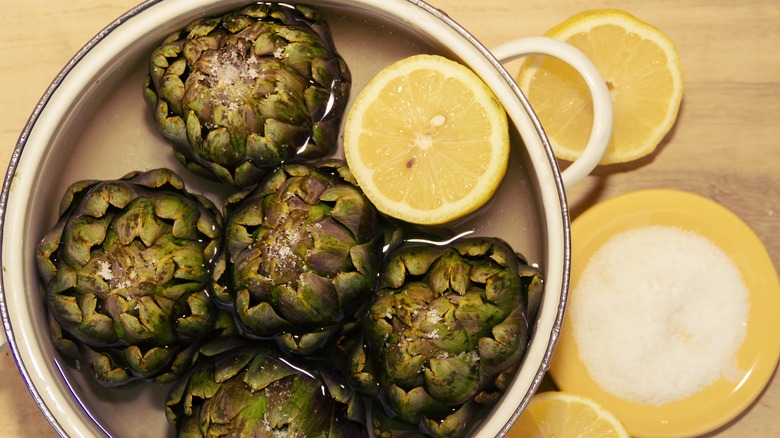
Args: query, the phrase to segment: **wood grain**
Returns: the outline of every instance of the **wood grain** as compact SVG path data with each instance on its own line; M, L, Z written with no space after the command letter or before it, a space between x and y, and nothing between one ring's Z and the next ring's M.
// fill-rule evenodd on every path
M741 217L762 239L776 267L780 266L780 107L780 3L775 0L688 0L658 0L651 2L636 0L537 0L515 1L431 0L432 4L444 10L490 48L515 37L538 35L572 14L594 8L621 8L655 25L672 38L679 48L684 71L686 89L683 104L676 126L652 156L631 164L602 167L568 192L573 218L598 202L622 193L645 188L675 188L700 194L721 203ZM4 25L0 27L0 80L3 102L0 106L0 163L7 163L24 124L49 83L77 50L111 21L136 4L137 0L4 0L0 5ZM28 394L7 346L0 349L0 435L5 437L56 436ZM774 378L763 394L743 415L711 437L780 436L780 423L775 418L780 409L780 383Z

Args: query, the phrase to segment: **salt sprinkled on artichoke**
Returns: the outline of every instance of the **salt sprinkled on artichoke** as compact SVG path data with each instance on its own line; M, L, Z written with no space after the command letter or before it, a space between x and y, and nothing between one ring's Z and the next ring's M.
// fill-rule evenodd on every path
M188 193L181 178L169 169L159 169L141 173L134 172L118 180L77 182L68 189L62 201L62 212L58 222L41 240L36 256L37 268L44 287L53 340L56 348L72 358L85 361L97 380L104 385L115 386L139 379L171 380L188 368L198 343L213 335L220 313L210 298L214 262L222 250L222 216L212 202L201 196Z
M336 50L327 24L314 9L300 5L260 3L220 16L199 19L171 35L152 53L144 93L160 133L173 147L176 157L194 172L240 187L250 187L268 171L290 160L321 158L334 151L351 83L349 68Z
M388 418L417 427L431 437L461 437L469 432L469 426L476 423L478 413L492 406L507 388L525 353L529 337L529 325L536 301L542 290L542 279L538 270L530 266L504 242L497 238L462 238L451 245L439 246L429 244L407 243L391 253L386 261L377 292L361 322L364 340L347 342L345 349L350 351L350 379L363 392L382 401ZM381 429L381 420L374 424Z
M241 192L228 199L225 206L226 224L226 241L224 275L218 268L217 283L222 287L214 297L232 311L247 335L264 338L275 338L285 351L297 354L309 354L317 350L336 333L350 316L367 298L375 285L380 262L381 233L378 214L356 185L344 161L330 160L316 165L300 164L287 165L278 169L252 191Z

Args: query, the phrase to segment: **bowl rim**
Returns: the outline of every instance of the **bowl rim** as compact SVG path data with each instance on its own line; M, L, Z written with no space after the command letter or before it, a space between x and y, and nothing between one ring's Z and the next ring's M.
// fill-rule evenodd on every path
M526 370L532 374L527 390L512 408L512 412L503 414L506 420L500 427L492 426L491 436L501 437L506 434L530 401L531 397L538 389L550 365L551 357L558 340L567 300L570 277L571 247L570 219L562 177L550 143L540 122L527 99L511 75L491 52L480 41L443 11L420 0L396 0L430 15L455 33L462 43L466 43L489 63L512 94L511 98L516 99L537 137L548 165L552 181L540 181L538 171L535 176L539 186L552 182L556 205L561 211L550 212L548 208L541 209L539 214L546 214L542 237L549 240L551 231L547 224L549 219L560 222L562 235L552 237L556 244L563 245L559 260L546 260L546 264L555 263L561 274L559 290L549 291L545 285L545 295L552 292L557 298L557 307L545 327L535 326L535 330L549 334L542 351L539 366L534 370ZM0 194L0 264L3 268L0 272L0 315L6 337L19 371L35 402L46 419L60 436L68 436L68 432L47 402L47 398L36 386L21 351L19 343L25 341L14 336L13 326L8 307L5 264L4 259L7 243L5 234L9 200L25 147L39 119L55 93L75 67L97 46L125 23L159 4L181 2L185 0L147 0L130 9L110 23L93 37L69 60L52 81L34 108L21 133L12 153ZM294 3L333 5L343 5L345 0L304 0L289 2ZM381 0L356 0L355 5L381 5ZM219 0L199 0L199 4L215 6ZM227 2L234 6L249 3L245 0L234 0ZM103 427L93 420L99 429ZM197 6L187 6L193 10Z

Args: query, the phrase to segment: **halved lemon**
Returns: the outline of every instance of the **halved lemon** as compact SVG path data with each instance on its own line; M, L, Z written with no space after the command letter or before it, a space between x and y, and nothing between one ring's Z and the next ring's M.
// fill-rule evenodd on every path
M549 391L536 394L507 435L508 438L566 438L570 437L585 438L629 438L630 435L625 427L614 415L592 399L576 394L559 391Z
M415 55L392 64L381 71L362 89L347 114L344 135L344 152L350 170L366 195L380 211L392 217L416 224L443 224L453 221L477 210L491 198L505 174L509 155L509 140L507 116L493 92L472 70L459 63L438 55Z
M678 52L672 40L657 28L622 10L609 9L589 11L574 15L544 34L571 44L588 56L605 80L610 91L614 108L614 126L611 142L600 164L627 162L643 157L653 152L675 123L683 95L683 76ZM587 143L593 121L591 97L584 81L573 68L559 60L549 57L528 57L520 68L518 83L528 98L546 131L556 156L561 159L572 161L578 158Z

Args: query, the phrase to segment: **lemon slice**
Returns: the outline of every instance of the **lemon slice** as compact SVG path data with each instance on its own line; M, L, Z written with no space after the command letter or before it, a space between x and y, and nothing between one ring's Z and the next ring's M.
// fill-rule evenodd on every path
M416 55L397 62L380 71L362 90L349 110L346 118L344 136L344 152L349 167L359 185L378 210L392 217L416 224L445 224L475 211L489 200L499 185L506 171L509 152L509 140L507 116L494 94L473 71L461 64L437 55Z
M600 164L627 162L643 157L653 152L675 123L683 94L683 77L678 52L673 42L658 29L623 11L617 10L595 10L576 14L550 30L544 35L570 43L588 56L608 84L614 107L614 128L611 141ZM546 131L556 156L561 159L572 161L577 159L587 143L593 120L591 98L585 83L573 68L554 58L546 57L530 57L522 64L518 77L518 83L528 98Z
M508 434L507 438L526 438L530 437L541 438L550 437L565 438L569 437L588 438L629 438L630 436L624 425L611 413L592 399L571 393L556 391L551 391L536 394Z

